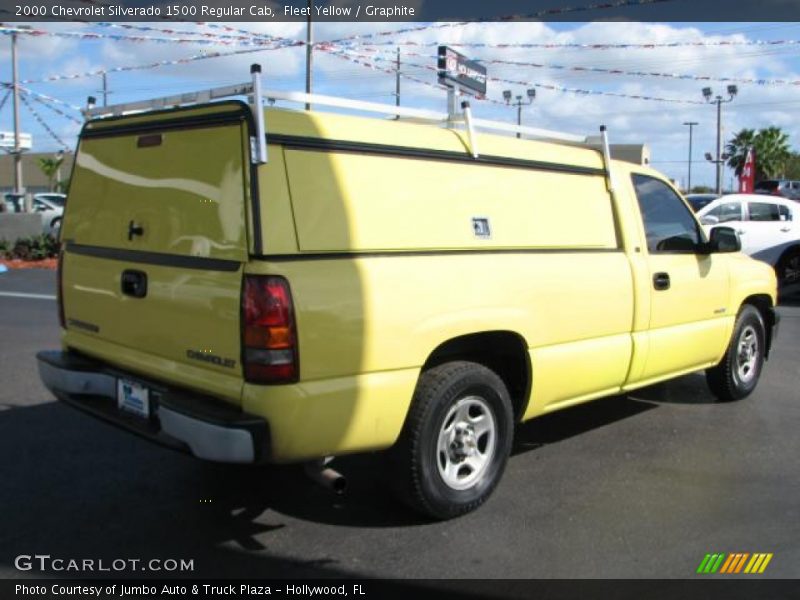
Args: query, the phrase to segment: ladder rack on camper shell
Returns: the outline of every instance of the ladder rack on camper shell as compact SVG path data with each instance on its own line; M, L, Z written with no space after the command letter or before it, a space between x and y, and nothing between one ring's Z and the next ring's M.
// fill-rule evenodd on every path
M266 136L266 125L264 117L264 104L265 98L270 104L276 101L324 106L411 118L418 121L441 124L449 127L464 126L467 132L471 155L475 158L479 157L476 130L495 131L520 134L536 139L578 145L585 145L599 151L603 157L609 190L613 193L613 184L609 167L611 155L605 127L600 127L600 136L593 138L544 129L473 118L469 102L462 102L463 113L455 115L426 110L362 101L324 95L285 91L263 90L261 83L261 66L255 63L251 68L251 81L199 91L106 106L95 106L95 98L89 97L86 108L82 111L85 118L99 118L204 103L236 96L248 96L256 127L256 137L253 141L254 162L262 164L267 162Z

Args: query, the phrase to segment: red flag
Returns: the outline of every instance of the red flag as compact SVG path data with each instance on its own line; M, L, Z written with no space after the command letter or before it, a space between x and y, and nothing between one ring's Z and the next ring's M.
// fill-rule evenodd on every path
M755 154L753 148L749 147L747 152L744 165L740 176L739 177L739 193L753 193L754 188L755 168Z

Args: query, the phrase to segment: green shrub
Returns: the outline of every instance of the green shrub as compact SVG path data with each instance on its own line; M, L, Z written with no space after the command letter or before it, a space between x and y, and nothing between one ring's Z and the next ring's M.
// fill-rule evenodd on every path
M42 235L19 239L6 253L9 258L28 261L35 260L40 260L58 256L58 242L53 236L44 234Z
M10 253L11 249L10 245L6 239L0 239L0 259L5 259L10 257Z

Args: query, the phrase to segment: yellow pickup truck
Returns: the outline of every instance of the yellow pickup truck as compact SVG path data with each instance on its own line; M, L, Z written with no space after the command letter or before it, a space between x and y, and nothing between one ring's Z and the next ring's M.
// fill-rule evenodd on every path
M312 111L294 111L226 100L90 118L80 136L62 230L58 280L63 347L37 355L42 380L58 399L125 429L207 460L236 463L302 462L323 469L326 457L384 449L406 502L433 518L451 518L480 506L498 484L510 453L515 424L559 409L704 369L712 392L725 401L743 398L754 390L777 326L775 272L741 254L735 230L716 226L708 239L680 195L662 175L644 166L617 160L592 145L527 140L451 127Z

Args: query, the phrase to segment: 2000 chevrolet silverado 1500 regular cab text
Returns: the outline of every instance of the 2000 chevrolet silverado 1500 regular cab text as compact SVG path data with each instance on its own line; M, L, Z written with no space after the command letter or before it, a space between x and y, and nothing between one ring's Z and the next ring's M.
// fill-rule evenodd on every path
M608 147L539 141L394 120L251 106L235 99L92 118L80 135L62 231L59 284L62 349L38 353L40 377L57 398L116 425L204 459L235 463L309 463L342 454L385 450L397 486L408 504L434 518L451 518L480 506L498 484L510 453L515 424L569 406L705 369L711 390L723 401L744 398L755 388L776 327L774 270L741 254L735 231L717 226L707 239L689 207L663 176L647 167L611 159Z

